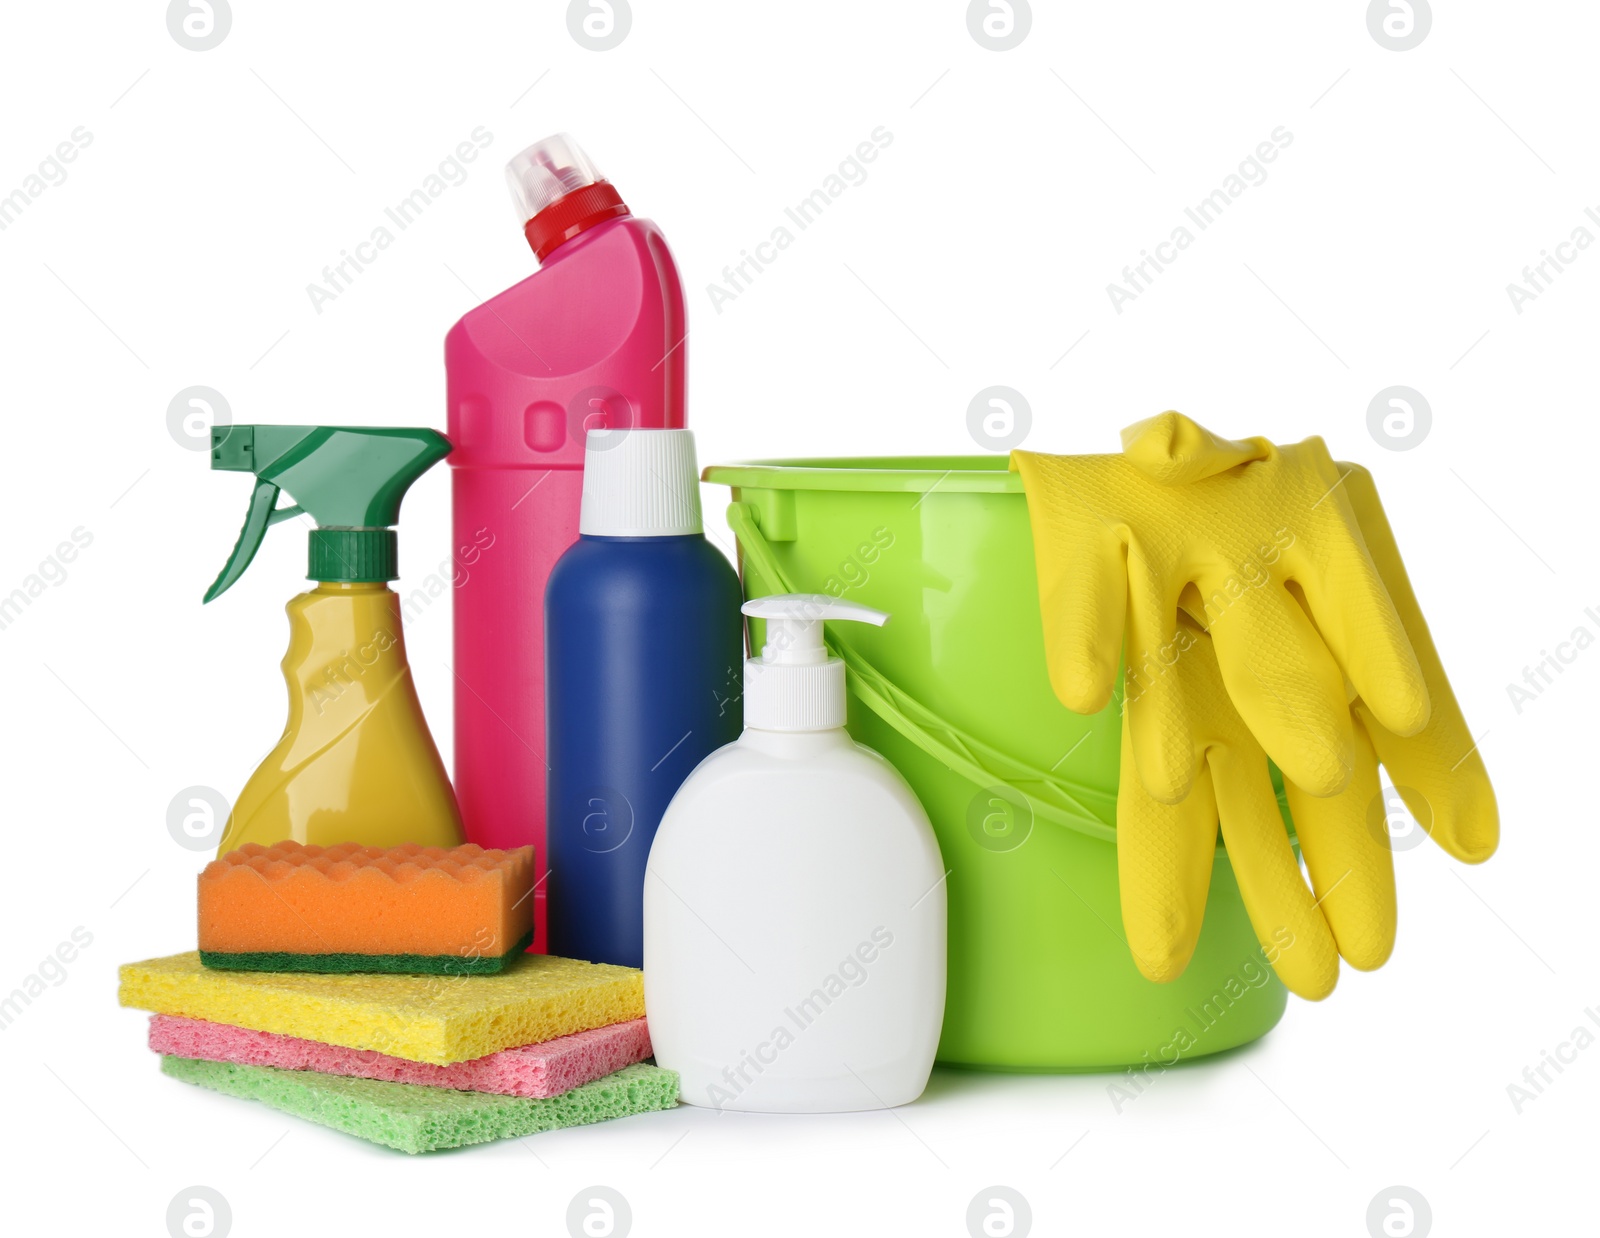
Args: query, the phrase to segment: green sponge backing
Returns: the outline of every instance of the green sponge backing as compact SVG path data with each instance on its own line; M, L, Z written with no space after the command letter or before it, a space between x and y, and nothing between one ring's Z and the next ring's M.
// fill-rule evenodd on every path
M644 1064L633 1065L556 1097L534 1099L323 1074L163 1056L161 1070L169 1076L230 1095L260 1101L278 1110L408 1153L419 1153L586 1124L676 1106L679 1082L676 1072Z
M531 929L509 952L496 956L451 954L439 955L403 954L242 952L199 951L200 962L206 967L221 970L242 970L276 972L440 974L447 975L478 975L500 973L509 960L525 952L531 944L534 935Z

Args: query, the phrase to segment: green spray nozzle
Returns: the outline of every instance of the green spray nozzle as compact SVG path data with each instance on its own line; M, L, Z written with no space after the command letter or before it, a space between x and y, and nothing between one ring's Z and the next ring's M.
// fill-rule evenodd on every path
M318 526L311 534L308 578L320 581L387 581L397 577L395 533L401 501L410 485L452 449L445 436L432 429L261 425L235 425L212 430L211 468L250 473L257 478L245 524L225 567L204 596L207 603L226 591L247 569L269 527L301 513L311 516ZM291 507L277 507L280 490L295 501Z

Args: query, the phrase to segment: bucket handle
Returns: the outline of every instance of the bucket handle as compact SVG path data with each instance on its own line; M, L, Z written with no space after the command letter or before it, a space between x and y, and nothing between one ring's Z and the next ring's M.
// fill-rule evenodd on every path
M1023 794L1035 816L1103 841L1114 842L1117 834L1108 820L1115 820L1115 796L1076 785L1011 757L973 737L916 701L838 636L830 632L824 637L829 649L845 663L848 688L855 697L893 729L937 761L981 787L1006 785ZM750 568L778 593L799 592L782 569L760 529L756 507L736 500L728 507L727 520L738 541L747 575Z

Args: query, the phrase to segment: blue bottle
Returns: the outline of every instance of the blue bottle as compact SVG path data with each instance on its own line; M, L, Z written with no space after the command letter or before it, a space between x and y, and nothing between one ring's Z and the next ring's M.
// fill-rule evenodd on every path
M703 758L741 734L742 592L733 566L703 536L693 435L685 429L591 430L586 445L579 538L557 561L545 593L549 883L548 953L634 967L642 966L642 902L645 867L658 823L679 786Z

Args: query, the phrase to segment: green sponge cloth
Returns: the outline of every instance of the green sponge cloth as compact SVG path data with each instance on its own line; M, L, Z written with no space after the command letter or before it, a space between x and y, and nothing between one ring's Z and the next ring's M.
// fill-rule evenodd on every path
M676 1106L679 1082L675 1072L644 1064L634 1065L556 1097L534 1099L323 1074L163 1056L161 1070L169 1076L233 1096L260 1101L276 1109L407 1153L420 1153L592 1123L644 1112L670 1109Z

